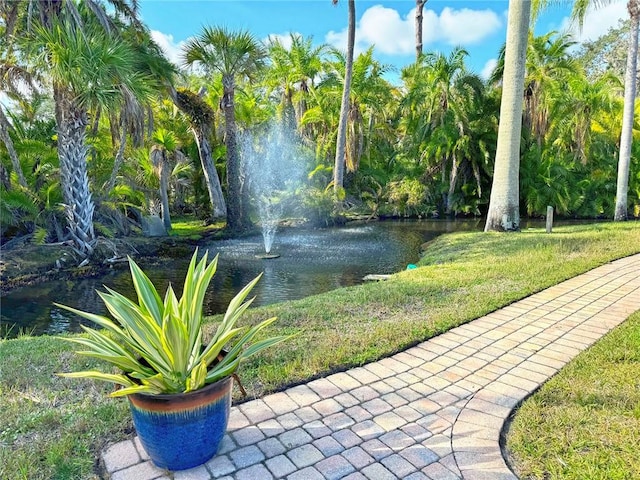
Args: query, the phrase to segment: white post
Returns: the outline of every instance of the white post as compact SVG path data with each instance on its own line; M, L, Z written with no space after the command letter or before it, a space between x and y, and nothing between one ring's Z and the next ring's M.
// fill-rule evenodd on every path
M553 207L551 206L547 206L546 225L546 233L550 233L552 232L553 220Z

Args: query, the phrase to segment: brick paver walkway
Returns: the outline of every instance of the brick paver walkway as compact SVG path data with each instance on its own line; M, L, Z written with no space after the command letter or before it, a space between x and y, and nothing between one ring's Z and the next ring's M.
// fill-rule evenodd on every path
M298 386L232 408L228 431L218 455L206 464L190 470L170 473L156 468L148 459L136 438L113 445L103 453L102 460L112 480L188 479L263 480L282 478L289 480L343 479L354 480L384 480L388 479L423 480L476 479L513 480L517 478L506 465L501 453L499 438L505 421L514 407L574 357L640 308L640 255L635 255L603 266L531 296L386 359Z

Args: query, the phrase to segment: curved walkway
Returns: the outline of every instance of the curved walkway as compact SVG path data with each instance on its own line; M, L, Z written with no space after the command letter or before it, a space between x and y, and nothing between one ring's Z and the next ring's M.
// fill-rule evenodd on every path
M524 299L388 358L233 407L228 430L219 453L205 465L186 471L170 473L153 467L136 439L115 444L102 453L102 461L112 480L188 479L263 480L282 478L289 480L339 479L358 480L441 480L466 479L517 480L502 457L499 441L504 423L514 407L577 355L640 308L640 254L610 263Z

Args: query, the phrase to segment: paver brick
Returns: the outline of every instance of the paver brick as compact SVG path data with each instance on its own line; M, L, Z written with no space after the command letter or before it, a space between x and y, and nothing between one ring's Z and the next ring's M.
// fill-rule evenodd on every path
M371 387L366 385L355 389L349 393L354 397L360 402L364 402L370 400L379 396L379 393Z
M336 401L345 408L348 408L360 404L359 400L349 393L342 393L342 394L335 396L334 399Z
M329 457L336 454L341 452L346 448L331 436L325 436L313 442L313 445L322 453L324 457Z
M460 476L454 473L439 462L436 462L429 465L421 470L431 480L459 480L462 478Z
M293 473L287 477L287 480L325 480L323 475L316 469L312 467L308 467Z
M408 447L416 442L410 437L405 433L399 430L393 430L395 431L388 432L383 435L379 437L380 441L381 441L389 447L396 452Z
M345 458L340 455L334 455L319 462L315 466L315 468L322 473L327 480L337 480L355 471L354 466L348 462Z
M370 480L397 480L398 478L380 463L375 463L368 466L361 470L361 474L362 473Z
M111 479L114 480L153 480L164 475L165 472L156 467L152 462L148 461L146 462L140 463L118 471L112 474Z
M205 464L208 469L212 474L214 478L219 478L235 471L236 468L226 455L217 455Z
M343 478L343 480L367 480L367 476L366 478L361 472L354 472Z
M312 438L304 429L300 428L296 428L296 429L285 432L278 437L282 444L287 448L294 448L299 446L310 442Z
M275 478L283 478L297 470L297 467L284 455L277 455L279 456L268 459L265 464ZM259 478L261 477L256 477L256 480Z
M323 454L313 445L309 444L305 444L288 452L286 455L298 468L303 468L316 463L324 458Z
M254 400L241 405L238 407L251 423L256 424L261 422L275 417L276 415L267 405L265 402L260 399Z
M265 404L269 406L269 408L278 415L280 415L291 412L299 408L297 404L284 392L280 392L273 394L269 395L263 398Z
M415 444L404 449L399 452L402 457L403 457L418 469L420 469L439 460L439 456L426 447L420 444Z
M349 375L343 372L334 374L327 377L328 380L334 384L341 390L344 392L360 387L362 384L352 376Z
M261 464L257 464L245 469L238 471L235 475L235 480L254 480L258 479L263 480L272 480L274 477L270 472L265 466Z
M350 417L356 423L372 418L372 415L366 410L360 406L356 405L345 410L344 413Z
M416 468L410 463L399 455L395 453L381 460L381 462L387 469L398 477L403 479L411 473L416 471Z
M111 473L115 471L123 469L139 463L141 459L132 441L130 440L125 440L111 446L104 451L102 456L107 472Z
M151 459L150 458L148 454L144 448L138 436L135 436L133 440L136 449L142 461L146 461Z
M356 423L352 417L343 412L339 412L329 416L323 419L323 423L333 432L349 427L355 423ZM358 407L351 407L352 409Z
M261 429L255 426L249 426L235 431L230 434L239 446L244 446L256 443L266 438ZM283 431L282 426L279 430Z
M326 378L322 378L313 381L307 384L312 390L318 394L320 398L324 399L333 397L339 394L343 391L335 385Z
M351 430L349 429L345 429L336 432L331 435L335 439L346 448L349 448L362 443L362 439Z
M398 415L393 412L388 412L381 415L379 415L373 418L373 421L381 427L387 432L395 430L408 423L405 419Z
M351 463L356 469L360 469L374 462L373 457L368 454L364 449L359 446L357 446L344 451L340 454Z
M363 403L361 406L374 416L379 415L388 411L392 410L392 406L380 398L376 398Z
M305 385L299 385L292 388L287 391L288 396L297 404L301 407L307 406L312 404L320 400L320 398L312 389Z
M313 408L322 416L327 416L340 411L344 408L342 405L332 398L326 399L319 402L313 404Z
M265 456L261 450L255 445L250 445L230 452L229 455L235 466L239 469L258 463L265 459Z
M365 421L355 424L351 427L351 430L364 440L368 440L379 436L385 432L380 426L371 420L365 420Z
M270 458L281 454L285 452L286 450L285 446L276 438L269 438L257 444L260 449L265 455L265 457Z
M201 465L187 470L173 472L173 480L210 480L211 476L205 465Z
M313 439L317 439L331 434L332 430L325 425L324 423L319 420L317 420L304 425L303 427L309 434Z

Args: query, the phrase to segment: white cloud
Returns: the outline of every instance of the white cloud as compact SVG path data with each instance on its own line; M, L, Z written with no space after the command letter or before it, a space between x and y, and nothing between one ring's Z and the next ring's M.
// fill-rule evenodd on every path
M168 59L173 63L180 66L182 62L181 56L183 47L186 43L185 41L175 42L173 35L168 34L155 30L151 30L151 37L158 45L162 50Z
M584 20L582 31L579 31L578 25L572 23L569 17L564 18L561 25L561 30L573 32L575 40L581 42L595 40L607 32L612 27L616 27L621 19L628 19L627 5L627 1L619 1L621 0L602 7L589 10Z
M458 10L447 7L438 15L435 11L427 9L423 13L423 42L425 46L439 41L452 45L466 45L477 44L502 27L503 21L500 15L491 10L474 10L465 8ZM404 16L394 9L376 5L364 12L356 26L356 54L367 49L370 45L375 45L377 51L387 54L407 55L415 51L415 7ZM347 29L338 32L330 31L325 38L326 42L344 50L347 42Z
M493 58L486 62L480 73L480 77L485 80L487 80L491 75L497 64L497 59Z
M292 33L270 34L265 38L261 41L266 45L272 42L278 41L286 50L290 49L292 42L291 35L302 35L297 33L291 32Z
M499 15L491 10L473 10L465 8L460 10L456 10L446 7L442 12L440 16L440 28L441 34L444 40L451 45L470 45L479 43L493 33L500 29L502 25Z

